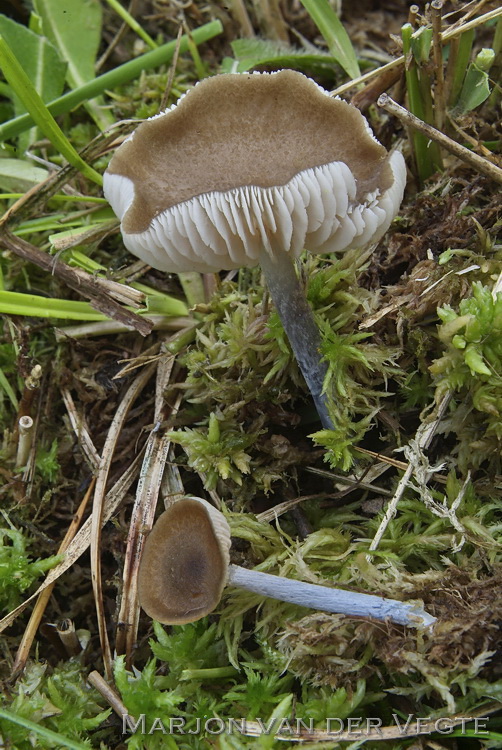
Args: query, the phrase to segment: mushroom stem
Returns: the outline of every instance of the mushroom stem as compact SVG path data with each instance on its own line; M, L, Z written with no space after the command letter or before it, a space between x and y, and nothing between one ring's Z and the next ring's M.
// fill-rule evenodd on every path
M258 594L318 610L355 616L370 617L381 621L389 620L398 624L419 628L430 628L437 620L417 604L403 602L372 595L312 584L243 568L235 565L230 565L227 584Z
M323 427L331 430L335 427L329 414L326 395L323 391L323 385L327 370L327 364L321 360L321 337L313 313L297 275L294 262L288 253L282 252L277 253L272 257L266 250L260 254L260 263L267 285L297 361L313 399Z

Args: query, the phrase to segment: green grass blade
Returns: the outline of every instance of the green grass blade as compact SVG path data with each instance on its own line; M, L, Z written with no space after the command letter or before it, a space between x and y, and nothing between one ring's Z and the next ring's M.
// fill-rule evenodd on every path
M11 386L2 369L0 367L0 388L4 390L15 410L19 409L18 408L18 401L16 396Z
M222 65L222 72L245 72L260 65L272 64L276 67L288 67L311 72L329 73L337 62L334 56L324 51L316 52L301 50L268 40L254 38L252 39L238 39L230 43L235 58L224 58Z
M54 318L87 321L100 321L109 320L109 318L96 310L88 302L44 297L38 295L8 291L0 291L0 314L21 315L31 317ZM132 285L146 294L145 307L139 313L161 314L167 317L182 317L188 314L187 306L183 301L162 293L152 293L151 288L138 284Z
M85 101L102 93L107 89L111 89L135 79L143 70L148 70L170 62L177 46L176 40L161 46L156 49L130 61L88 82L82 86L60 97L47 105L48 110L54 116L60 115L74 108ZM0 141L10 139L33 125L33 118L27 115L23 115L0 126ZM203 43L222 33L223 27L219 20L206 24L191 32L193 40L198 44ZM188 45L187 35L182 35L180 42L180 53L186 52Z
M460 40L452 40L450 47L450 59L448 63L448 69L451 70L451 76L447 75L447 79L451 77L451 86L448 98L448 103L450 107L454 106L457 102L468 67L474 41L475 33L474 29L471 29L461 35Z
M95 78L95 63L101 37L103 10L100 1L94 0L35 0L34 4L41 21L44 33L59 51L62 59L68 63L66 79L72 90ZM103 101L87 100L84 106L100 129L104 130L112 125L114 121L112 114L103 107Z
M19 725L50 742L54 743L69 750L89 750L89 746L77 741L66 737L43 726L25 718L0 708L0 718Z
M405 75L408 98L409 108L414 115L422 120L431 124L433 119L432 110L432 104L430 98L430 82L426 85L426 79L420 80L417 63L413 53L413 30L411 24L405 24L402 28L403 53L405 58ZM433 143L421 132L413 132L412 141L417 171L419 178L422 183L438 169L441 161L437 144Z
M474 109L479 106L489 97L491 92L488 73L495 59L495 52L491 49L482 49L477 55L475 60L469 67L466 74L461 92L452 113L455 116L462 115Z
M25 192L48 177L48 171L35 165L30 161L11 158L0 158L0 185L2 189L14 192Z
M0 33L12 49L16 51L16 57L45 103L61 95L64 89L66 70L66 64L61 61L57 51L47 38L35 33L26 27L0 14ZM18 146L22 154L38 137L36 128L34 128L25 134ZM13 99L15 115L23 115L26 111L26 107L14 94Z
M155 42L123 6L116 0L105 0L108 4L137 35L153 50L159 46Z
M36 295L7 291L0 291L0 314L21 315L31 317L38 317L90 321L98 321L109 320L106 316L94 309L87 301L75 301L53 298L48 298Z
M318 28L326 42L330 52L336 59L340 65L351 78L355 78L360 76L359 64L349 37L338 17L327 1L328 0L301 0L302 4L305 8Z
M54 146L70 164L80 171L83 175L97 184L102 185L102 177L81 158L59 127L12 51L4 39L0 35L0 66L8 83L21 100L34 121Z

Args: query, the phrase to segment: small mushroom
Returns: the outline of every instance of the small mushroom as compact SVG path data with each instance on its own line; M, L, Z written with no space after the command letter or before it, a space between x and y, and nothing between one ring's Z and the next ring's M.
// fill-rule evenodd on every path
M146 540L139 570L138 588L140 604L149 616L163 624L184 624L197 620L213 611L219 602L225 584L237 587L265 596L324 611L391 621L412 627L425 628L432 626L436 620L415 603L407 603L371 595L317 585L251 570L229 564L230 529L224 515L203 499L189 497L176 502L160 516Z
M139 603L149 616L163 623L182 624L200 619L216 608L226 584L229 564L230 530L224 516L206 501L196 498L189 497L170 506L157 520L145 543L138 576Z
M104 193L120 220L125 246L148 264L160 270L212 272L260 264L273 299L324 426L332 428L323 386L327 368L320 355L321 339L294 264L304 247L315 254L337 252L377 241L386 232L402 201L406 175L403 157L399 152L390 153L375 139L364 116L354 106L332 97L312 80L290 69L275 73L223 74L201 81L166 112L143 122L115 153L104 176Z

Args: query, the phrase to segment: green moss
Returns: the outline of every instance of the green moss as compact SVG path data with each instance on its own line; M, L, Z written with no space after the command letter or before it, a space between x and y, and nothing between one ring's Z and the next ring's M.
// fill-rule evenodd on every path
M56 554L44 559L34 560L30 558L28 550L30 543L22 532L15 528L10 522L5 512L4 519L10 525L0 529L0 607L2 611L7 612L13 609L20 603L22 593L26 591L34 581L57 564L62 558Z
M103 710L99 703L97 693L86 684L85 675L78 660L73 660L62 664L52 670L45 664L36 662L28 665L23 676L14 687L9 709L12 714L31 721L43 728L55 731L61 736L61 744L66 739L80 741L83 747L92 747L89 734L101 726L110 713L110 709ZM41 732L36 734L3 718L0 722L2 739L18 750L31 750L34 746L42 748L52 748L58 746Z

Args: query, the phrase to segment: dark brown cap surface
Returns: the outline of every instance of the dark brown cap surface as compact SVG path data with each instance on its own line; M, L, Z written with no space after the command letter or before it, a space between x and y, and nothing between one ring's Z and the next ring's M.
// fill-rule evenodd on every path
M187 498L175 503L159 517L146 541L140 566L138 584L140 605L151 618L166 624L182 624L197 620L210 612L217 606L227 579L229 535L225 529L221 532L211 518L217 511L202 500Z

